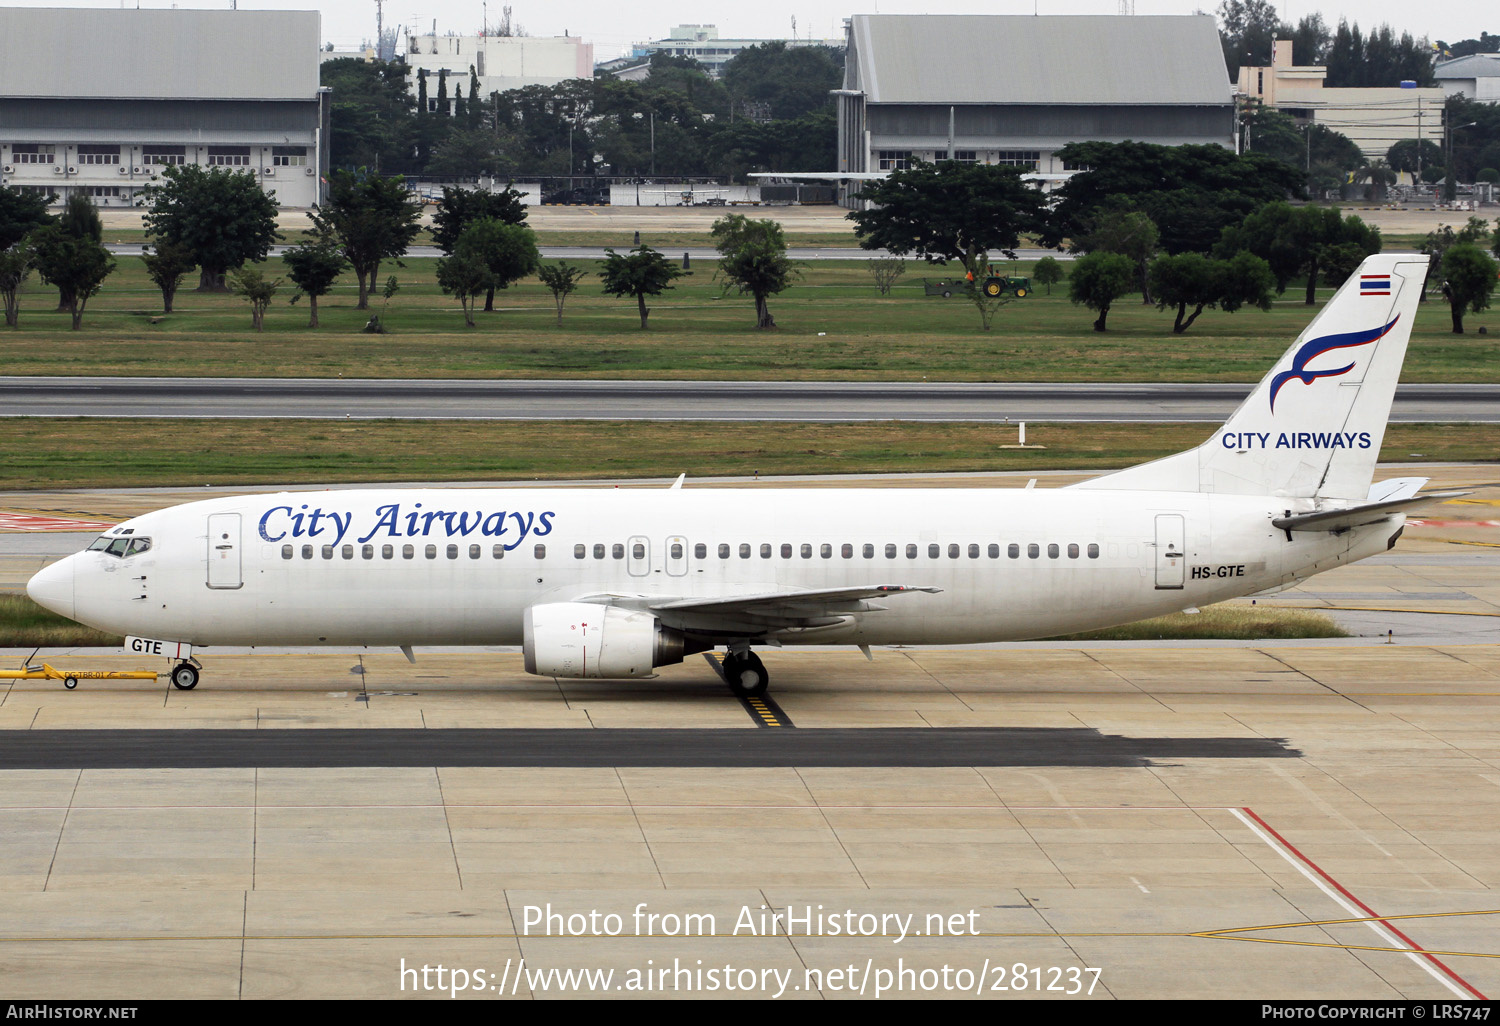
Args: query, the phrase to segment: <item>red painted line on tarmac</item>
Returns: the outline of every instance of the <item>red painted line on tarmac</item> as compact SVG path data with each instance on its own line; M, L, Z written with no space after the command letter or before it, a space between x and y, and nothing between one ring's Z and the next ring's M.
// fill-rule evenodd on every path
M1435 956L1427 951L1387 920L1381 917L1330 875L1288 841L1248 807L1241 807L1241 811L1271 835L1301 862L1356 906L1362 910L1373 920L1377 921L1415 952L1435 966L1453 981L1480 1000L1488 1000L1485 995L1471 985Z
M118 526L112 522L92 521L45 515L10 513L0 513L0 531L58 532L103 531Z
M1458 520L1422 518L1420 519L1408 519L1406 525L1416 527L1459 528L1466 527L1482 527L1487 528L1500 527L1500 520Z

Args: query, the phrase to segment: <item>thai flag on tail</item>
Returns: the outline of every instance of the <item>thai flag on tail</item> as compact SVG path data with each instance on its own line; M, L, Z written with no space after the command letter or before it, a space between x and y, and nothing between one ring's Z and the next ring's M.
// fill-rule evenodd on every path
M1366 274L1360 276L1360 290L1362 296L1387 296L1391 294L1391 278L1389 274Z

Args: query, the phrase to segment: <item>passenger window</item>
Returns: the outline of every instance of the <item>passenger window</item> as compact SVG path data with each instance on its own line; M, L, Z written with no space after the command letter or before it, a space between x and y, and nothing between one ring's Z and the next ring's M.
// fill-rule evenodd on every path
M539 560L546 558L546 548L545 544L537 544L534 548L534 557Z
M611 551L612 558L616 560L623 559L625 554L623 543L613 543Z
M780 547L780 554L782 559L790 559L793 555L793 546L789 543L783 543Z
M354 548L352 544L346 544L341 547L341 554L343 559L348 560L352 559L354 556Z
M766 559L772 558L773 554L773 546L769 543L762 543L760 547L760 554L761 558Z
M1055 543L1048 543L1047 552L1049 558L1054 559L1058 558L1060 554L1059 546Z
M474 559L479 559L481 555L481 546L477 544L471 544L469 547L469 558Z
M321 557L326 560L332 560L334 553L334 546L330 545L323 545L321 548Z
M939 558L941 549L939 544L935 543L929 543L928 548L928 557L934 559Z
M749 559L751 556L751 547L750 543L741 543L738 550L739 558L744 559Z
M500 543L495 543L492 548L492 559L503 559L505 554L505 549L504 545Z
M988 546L987 554L990 559L998 559L1000 555L1000 546L996 543L990 543Z
M950 543L948 546L948 557L954 559L959 558L961 550L959 543Z
M458 547L456 544L448 544L446 547L446 557L451 560L453 559L457 559L459 554Z
M371 544L363 544L361 553L362 558L368 560L374 558L374 546Z
M972 559L977 559L980 555L980 548L978 544L974 543L970 543L968 547L968 556Z
M707 555L707 548L706 544L701 542L694 545L694 559L705 559Z
M1007 554L1010 559L1017 559L1020 555L1020 546L1016 543L1010 543L1007 548Z
M587 546L583 543L576 543L574 549L574 555L576 559L582 559L586 558L587 552Z
M1099 545L1096 543L1090 543L1087 548L1087 556L1091 559L1097 559L1099 556Z
M597 543L593 545L593 558L597 560L601 560L605 558L606 554L606 546L602 543Z
M435 559L437 556L437 548L435 544L430 544L430 543L425 546L424 556L428 559Z
M637 560L641 560L645 558L646 554L645 545L639 542L632 545L631 558Z
M875 548L873 544L869 543L865 543L862 548L862 554L863 558L868 559L874 558L875 552Z
M821 558L826 559L831 558L832 554L832 547L830 543L822 543L819 552Z
M731 555L731 546L727 543L719 543L717 550L719 559L728 559Z
M302 559L313 559L313 546L309 544L304 544L302 547Z
M1027 549L1028 558L1035 559L1039 558L1040 554L1040 546L1036 543L1029 543Z
M414 546L410 544L404 544L402 548L402 558L409 560L414 558L415 552Z
M679 542L675 542L670 546L669 553L669 558L676 560L683 559L684 551L683 545Z
M853 546L849 543L842 543L840 553L842 558L848 559L853 557Z
M288 544L282 546L281 553L283 559L288 560L292 559L294 554L294 546Z
M887 543L884 550L886 558L893 559L897 557L897 545L894 543Z
M907 559L916 559L918 555L918 546L914 543L907 543L905 551Z
M812 547L810 543L802 543L800 546L800 554L801 558L806 559L812 558Z
M1075 543L1070 543L1067 548L1067 554L1070 559L1078 559L1080 554L1079 546Z
M394 557L394 546L390 544L384 544L381 551L382 559L389 560Z

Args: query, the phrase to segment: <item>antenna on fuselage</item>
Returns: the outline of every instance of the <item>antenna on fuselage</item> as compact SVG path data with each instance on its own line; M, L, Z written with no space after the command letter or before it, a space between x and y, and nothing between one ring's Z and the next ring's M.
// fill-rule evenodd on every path
M684 482L686 474L684 472L678 477L670 487L669 490L680 490Z

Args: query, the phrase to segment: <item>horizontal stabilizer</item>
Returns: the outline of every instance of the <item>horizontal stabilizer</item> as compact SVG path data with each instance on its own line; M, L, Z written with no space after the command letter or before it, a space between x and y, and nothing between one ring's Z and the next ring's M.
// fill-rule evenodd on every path
M1299 514L1275 518L1272 522L1277 529L1288 531L1340 531L1378 522L1393 513L1405 508L1424 504L1430 501L1442 500L1472 494L1466 490L1428 493L1341 509Z

